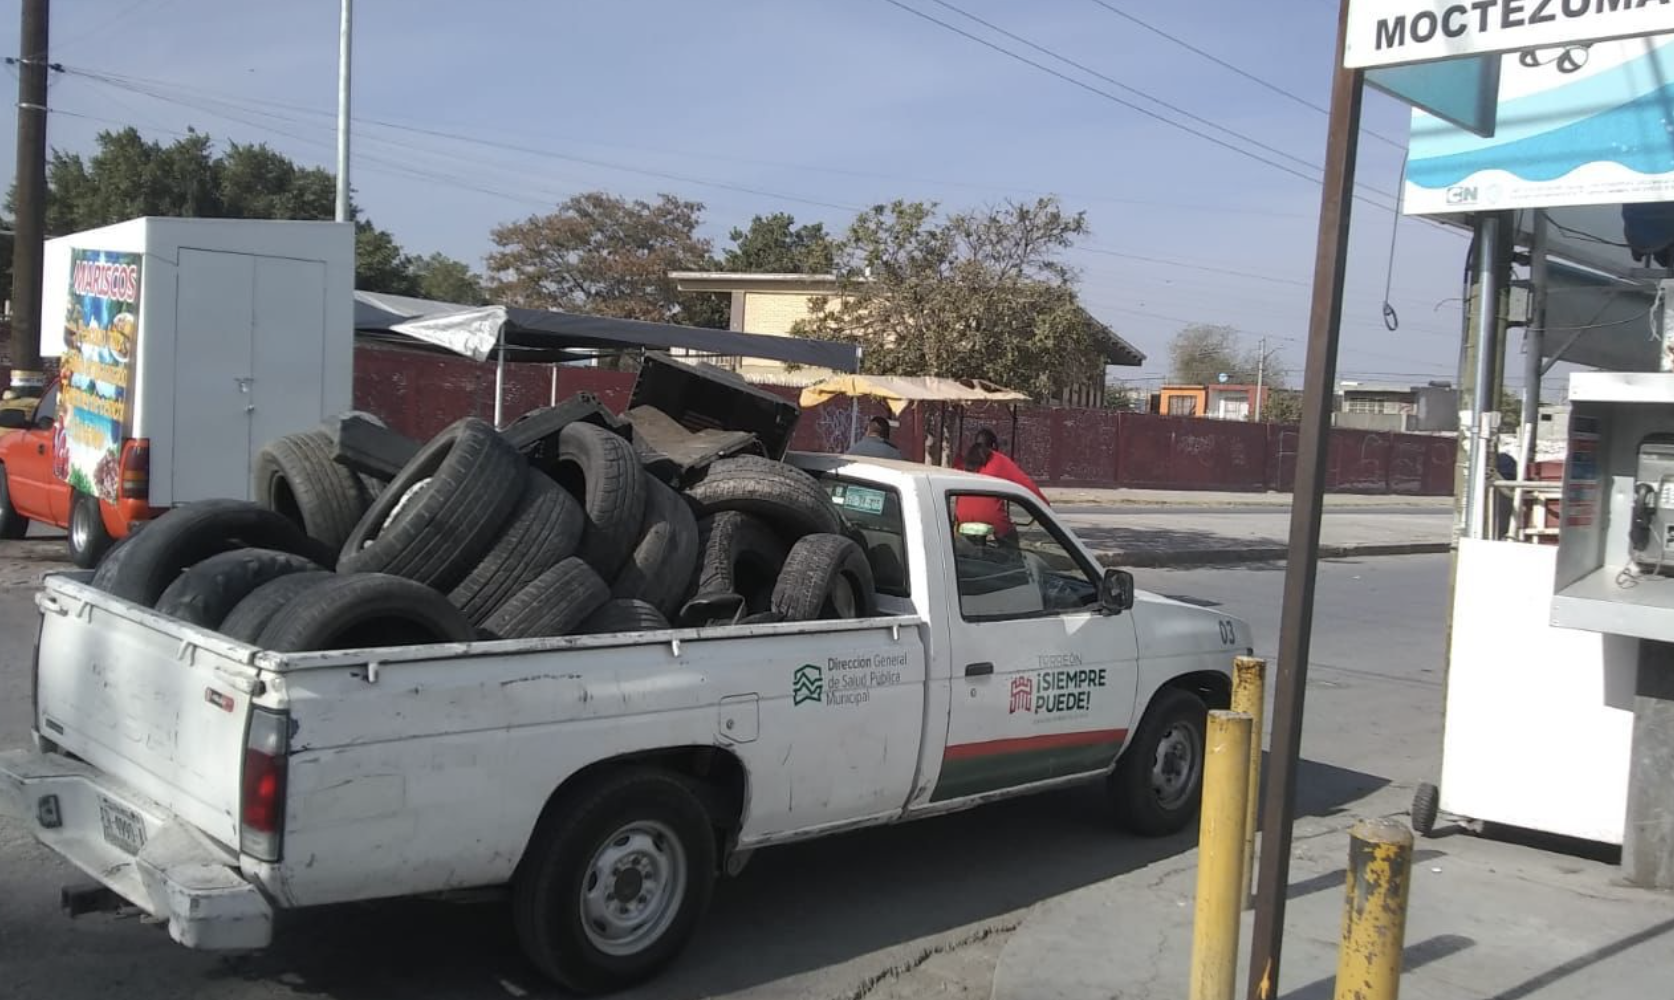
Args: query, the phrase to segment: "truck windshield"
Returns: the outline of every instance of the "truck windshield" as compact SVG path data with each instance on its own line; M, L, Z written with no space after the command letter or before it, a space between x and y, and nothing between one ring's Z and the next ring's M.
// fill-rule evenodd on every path
M908 565L904 536L904 523L899 493L892 488L872 483L863 483L832 476L821 478L833 502L865 547L878 593L897 597L910 597Z

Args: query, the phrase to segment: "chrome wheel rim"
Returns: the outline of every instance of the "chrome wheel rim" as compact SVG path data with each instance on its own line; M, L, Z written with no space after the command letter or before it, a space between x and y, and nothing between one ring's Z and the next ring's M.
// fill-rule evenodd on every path
M1158 743L1151 772L1151 786L1159 804L1166 808L1176 808L1188 800L1195 786L1201 742L1196 728L1187 722L1175 722L1166 729Z
M70 540L73 547L78 551L86 551L90 544L92 531L91 526L88 522L86 503L78 501L73 508L70 527Z
M592 946L609 956L628 956L641 952L661 938L675 920L689 883L688 860L683 846L672 830L661 822L645 820L626 824L602 842L583 873L579 902L583 930Z

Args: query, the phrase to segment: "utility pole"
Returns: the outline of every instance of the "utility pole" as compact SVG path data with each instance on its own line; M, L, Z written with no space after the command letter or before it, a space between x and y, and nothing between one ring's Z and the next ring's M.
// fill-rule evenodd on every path
M1323 500L1327 474L1332 395L1335 382L1363 91L1363 71L1343 66L1350 0L1340 0L1336 43L1304 376L1303 401L1280 626L1269 766L1263 800L1258 884L1252 933L1248 996L1252 1000L1270 1000L1278 996L1301 744L1310 653Z
M1258 362L1254 414L1254 422L1261 422L1262 416L1263 389L1265 364L1267 353L1265 335L1259 340L1258 355Z
M350 220L350 94L352 38L352 0L341 0L337 137L337 163L335 220L344 223Z
M41 360L42 279L45 227L49 0L22 0L17 116L16 216L14 223L11 354L11 385L22 394L38 394L45 381Z

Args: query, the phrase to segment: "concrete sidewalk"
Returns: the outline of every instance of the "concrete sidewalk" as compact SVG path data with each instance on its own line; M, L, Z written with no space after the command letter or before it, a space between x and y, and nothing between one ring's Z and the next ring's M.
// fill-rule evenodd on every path
M1277 562L1287 557L1290 515L1287 508L1219 512L1202 508L1175 511L1149 509L1129 511L1118 507L1095 508L1065 505L1054 510L1109 566L1148 567ZM1451 542L1453 521L1450 507L1428 506L1376 511L1348 507L1327 510L1322 522L1320 555L1330 558L1446 552Z
M1402 998L1639 998L1668 995L1674 971L1674 896L1622 886L1615 864L1437 829L1438 838L1417 841L1405 944ZM994 974L992 1000L1177 1000L1187 994L1197 856L1193 851L1055 899L1033 910L1004 945ZM1279 998L1326 1000L1332 995L1345 896L1347 832L1355 816L1299 820L1295 836ZM1240 983L1246 978L1252 915L1246 912L1241 929ZM1359 816L1377 800L1404 821L1398 795L1381 794L1355 806Z
M1188 506L1278 507L1288 509L1293 503L1293 494L1277 492L1200 491L1184 490L1104 489L1066 487L1058 488L1048 487L1043 490L1053 505L1124 506L1180 505ZM1324 501L1327 509L1348 509L1374 507L1404 507L1422 509L1451 510L1454 502L1451 496L1421 496L1370 494L1327 494Z

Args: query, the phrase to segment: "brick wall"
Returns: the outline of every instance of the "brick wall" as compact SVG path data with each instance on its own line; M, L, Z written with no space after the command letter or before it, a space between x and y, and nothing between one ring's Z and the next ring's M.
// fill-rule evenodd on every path
M1293 487L1298 433L1296 427L1109 411L1033 406L1019 407L1015 425L1009 408L989 404L970 407L961 420L949 414L948 441L962 451L982 425L994 428L1005 450L1033 477L1048 485L1246 491L1289 490ZM364 344L356 346L355 406L377 414L397 429L414 437L426 438L465 414L492 418L495 367L449 356ZM1340 429L1332 431L1327 487L1336 492L1450 495L1456 444L1453 438ZM836 452L847 448L855 421L886 411L878 401L838 399L803 412L791 446L797 450ZM618 412L626 406L633 382L632 374L557 366L557 399L589 390ZM552 399L554 366L507 365L504 414L507 421ZM908 459L924 460L927 432L935 420L936 408L915 406L902 413L894 441ZM771 389L794 401L796 389Z

